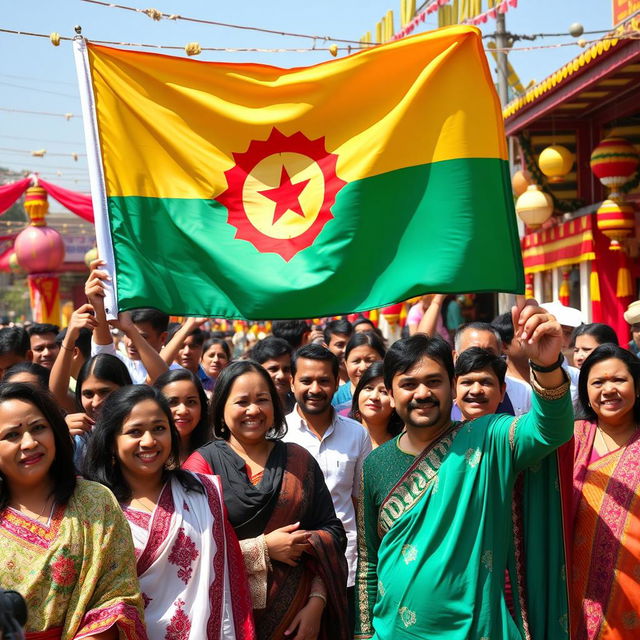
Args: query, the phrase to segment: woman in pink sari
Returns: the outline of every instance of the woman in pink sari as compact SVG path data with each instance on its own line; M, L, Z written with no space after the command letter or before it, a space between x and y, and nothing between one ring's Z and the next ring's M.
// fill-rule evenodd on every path
M630 640L640 637L640 446L640 360L629 352L613 344L605 344L595 348L582 365L579 381L579 397L587 419L575 421L574 501L574 534L571 591L571 623L573 640Z
M130 527L135 547L138 577L145 606L145 617L150 640L253 640L255 634L244 564L236 536L227 520L218 478L190 473L179 468L179 435L173 423L169 406L160 390L144 385L123 387L112 393L106 401L94 430L85 461L85 474L109 487L119 500Z

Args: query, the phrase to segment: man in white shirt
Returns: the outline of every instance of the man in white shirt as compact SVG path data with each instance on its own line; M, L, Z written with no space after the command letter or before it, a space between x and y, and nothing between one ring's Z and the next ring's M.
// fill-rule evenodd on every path
M288 430L285 440L301 445L313 455L323 472L327 486L331 494L335 510L345 529L348 539L346 554L349 570L348 582L349 614L352 621L354 613L353 599L357 558L357 540L355 510L354 502L358 497L363 460L371 450L371 442L367 431L356 421L338 414L330 404L339 383L339 362L335 355L325 347L318 344L308 344L298 350L292 358L292 388L296 402L293 410L286 418Z

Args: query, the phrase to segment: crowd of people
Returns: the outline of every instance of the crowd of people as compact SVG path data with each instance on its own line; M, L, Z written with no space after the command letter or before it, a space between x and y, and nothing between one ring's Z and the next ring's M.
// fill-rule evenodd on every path
M201 317L174 324L158 309L138 309L107 321L103 301L109 276L95 260L85 287L87 302L74 311L64 331L48 323L0 328L0 587L20 592L28 604L27 639L62 639L348 639L628 639L640 637L640 361L640 302L628 310L631 343L619 347L616 333L607 325L579 323L566 308L523 300L490 323L468 322L441 296L426 296L411 310L406 336L387 341L370 320L329 319L320 331L301 320L273 321L271 333L244 349Z

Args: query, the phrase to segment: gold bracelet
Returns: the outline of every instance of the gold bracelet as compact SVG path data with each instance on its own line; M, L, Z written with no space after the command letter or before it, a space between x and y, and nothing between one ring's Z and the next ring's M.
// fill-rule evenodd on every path
M530 380L533 391L539 396L546 400L556 400L564 396L570 390L570 380L568 375L564 369L562 371L564 375L564 381L558 386L554 388L548 388L542 387L536 377L534 372L532 370Z
M325 595L319 592L313 592L309 594L308 598L316 597L320 598L324 601L325 605L327 603L327 599Z
M60 346L64 349L68 351L73 352L74 351L74 347L68 347L63 344L65 343L61 343Z

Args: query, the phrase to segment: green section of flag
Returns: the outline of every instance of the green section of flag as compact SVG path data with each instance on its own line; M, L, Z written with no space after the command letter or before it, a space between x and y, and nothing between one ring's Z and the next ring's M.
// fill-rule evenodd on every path
M236 228L227 223L227 209L214 200L109 197L108 201L120 310L152 306L172 314L253 319L305 318L335 315L381 307L427 292L453 293L487 291L524 292L524 278L507 164L501 159L457 159L407 168L349 183L339 192L332 210L333 216L312 245L285 262L279 255L259 252L249 241L235 239Z

